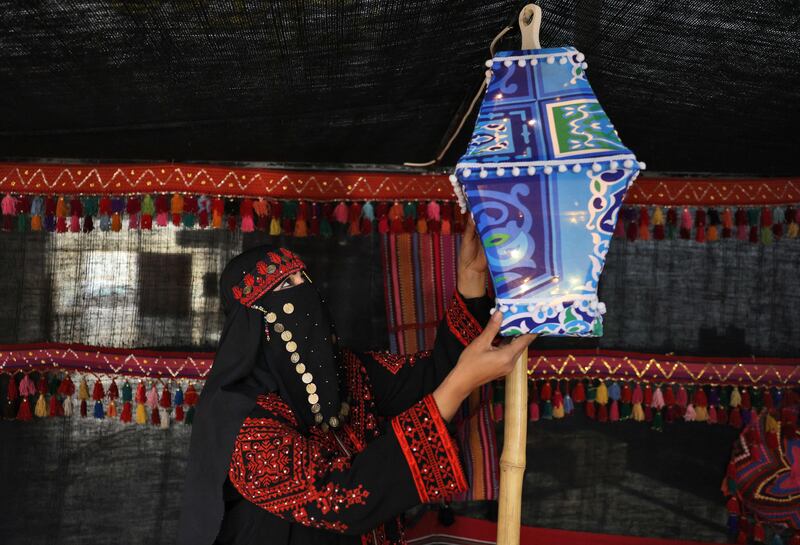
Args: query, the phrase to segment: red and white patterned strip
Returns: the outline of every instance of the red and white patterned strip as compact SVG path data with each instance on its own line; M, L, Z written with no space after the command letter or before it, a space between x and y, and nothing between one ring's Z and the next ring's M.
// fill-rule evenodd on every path
M475 317L469 312L463 299L456 289L455 289L451 303L447 309L445 317L448 327L453 334L465 347L467 345L478 336L479 336L483 329Z
M417 491L422 502L428 502L445 500L465 491L468 487L455 444L448 431L432 396L428 395L409 409L392 419L392 427L411 471Z

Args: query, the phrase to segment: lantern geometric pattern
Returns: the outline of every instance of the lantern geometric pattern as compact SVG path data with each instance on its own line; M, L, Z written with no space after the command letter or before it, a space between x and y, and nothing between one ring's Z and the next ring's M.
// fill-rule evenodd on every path
M597 299L597 286L623 196L644 165L623 145L586 79L584 56L572 47L500 52L487 63L488 86L467 151L459 161L451 179L462 209L470 208L485 249L499 309L505 314L500 334L513 335L530 332L563 336L601 336L604 305Z

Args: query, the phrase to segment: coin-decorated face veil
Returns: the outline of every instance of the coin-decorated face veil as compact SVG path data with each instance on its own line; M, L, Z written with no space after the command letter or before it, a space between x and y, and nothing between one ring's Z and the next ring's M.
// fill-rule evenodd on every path
M305 265L297 255L281 247L267 252L233 289L234 298L242 304L263 314L263 358L254 369L255 373L269 373L271 381L277 384L279 394L293 409L307 427L318 425L324 430L339 427L350 411L342 389L345 381L339 364L334 327L328 311L305 269ZM289 276L298 272L302 272L304 283L276 290Z

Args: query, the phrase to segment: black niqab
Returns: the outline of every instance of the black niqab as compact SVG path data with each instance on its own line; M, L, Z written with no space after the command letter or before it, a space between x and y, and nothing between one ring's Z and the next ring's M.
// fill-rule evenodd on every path
M220 278L220 294L226 319L213 365L200 396L193 426L178 532L178 545L202 545L214 543L224 512L223 489L230 463L235 438L244 420L254 407L257 395L277 391L306 425L313 425L314 417L303 377L277 357L269 358L269 353L278 354L277 347L289 354L279 335L275 336L274 323L269 323L264 305L293 303L298 305L298 312L292 321L294 333L306 338L312 331L298 318L313 313L318 326L327 314L317 293L321 310L314 307L314 298L308 290L317 291L309 284L277 292L270 291L278 281L304 267L298 257L283 249L261 246L240 254L227 265ZM321 390L322 381L327 381L326 395L319 393L319 398L328 397L323 415L327 419L331 417L329 403L339 404L338 366L333 359L324 358L315 362L317 388ZM314 340L320 353L337 353L330 345L328 326L323 323L316 333L326 335L327 342L320 343L320 336ZM308 343L309 339L297 339L296 344ZM303 358L308 358L308 352L298 351ZM267 341L267 332L272 324L272 330Z

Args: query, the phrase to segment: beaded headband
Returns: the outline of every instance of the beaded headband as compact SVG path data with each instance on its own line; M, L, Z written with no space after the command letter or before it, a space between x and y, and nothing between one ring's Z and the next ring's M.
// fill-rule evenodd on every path
M280 248L279 251L271 251L267 252L264 259L257 262L253 270L245 274L243 278L232 290L235 299L245 306L249 307L265 293L270 290L288 276L305 268L304 262L294 253L284 248Z

